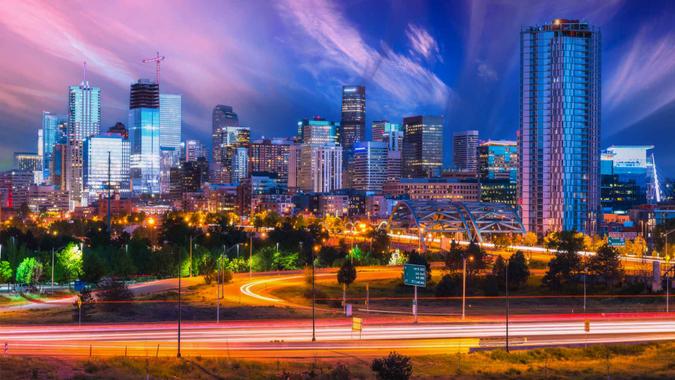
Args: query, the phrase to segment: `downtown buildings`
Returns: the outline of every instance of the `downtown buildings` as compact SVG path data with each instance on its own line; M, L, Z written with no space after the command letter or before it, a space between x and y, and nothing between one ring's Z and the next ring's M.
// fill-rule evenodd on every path
M131 149L130 156L130 170L132 190L135 194L160 194L160 112L159 85L155 82L141 78L137 83L132 84L130 90L130 99L128 129Z
M443 118L440 116L412 116L403 118L404 134L402 152L402 177L408 178L427 177L439 176L443 165Z
M518 195L523 224L527 230L542 235L553 231L574 230L590 234L596 233L600 209L600 91L600 32L588 23L571 20L557 19L548 24L526 27L521 30L521 84L520 125L518 133L518 150L520 154L518 188Z

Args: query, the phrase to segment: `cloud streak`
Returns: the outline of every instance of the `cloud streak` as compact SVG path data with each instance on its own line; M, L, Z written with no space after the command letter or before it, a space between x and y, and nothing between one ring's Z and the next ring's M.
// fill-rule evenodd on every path
M438 44L434 38L423 28L413 24L409 24L406 30L406 35L412 48L411 55L417 54L423 58L428 60L431 59L436 59L441 62L443 61Z

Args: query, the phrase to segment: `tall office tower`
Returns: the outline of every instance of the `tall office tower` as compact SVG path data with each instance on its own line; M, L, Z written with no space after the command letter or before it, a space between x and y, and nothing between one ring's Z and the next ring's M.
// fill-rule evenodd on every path
M360 141L354 144L353 148L354 154L353 158L352 185L353 189L371 192L381 192L384 184L387 178L387 162L388 148L385 142Z
M288 165L288 173L287 188L289 192L294 193L300 189L299 177L300 173L301 156L302 144L295 143L289 146Z
M324 144L326 145L310 144L304 144L300 147L299 162L299 169L297 175L297 185L298 189L306 192L328 192L340 189L342 186L342 148L338 145Z
M67 169L66 178L66 190L69 191L71 202L71 207L81 204L82 199L83 181L83 143L86 138L99 134L101 119L101 92L99 88L90 86L88 81L84 80L77 86L69 86L69 93L68 121L67 134L68 151L66 167Z
M139 79L137 83L132 84L130 88L130 104L128 125L130 145L130 171L132 190L134 194L158 194L160 190L159 182L160 172L160 118L159 85L155 82L145 79Z
M28 195L29 189L33 181L34 176L32 172L21 170L12 170L4 172L0 172L0 208L11 208L18 211L23 205L27 205Z
M202 143L197 140L187 140L181 144L182 151L181 155L182 159L187 162L194 161L201 157L207 158L207 153L206 149Z
M209 165L207 160L202 156L195 160L191 161L187 161L182 164L180 179L182 179L181 190L182 193L189 192L199 192L204 184L209 181Z
M249 154L250 172L266 172L275 173L278 182L285 188L288 180L289 164L289 150L292 143L289 139L281 138L276 138L272 139L264 139L252 142L250 146Z
M600 77L600 33L598 29L584 22L573 20L556 19L551 23L521 29L521 85L520 126L518 136L518 148L520 155L518 194L523 224L528 231L544 234L552 231L571 230L594 234L597 228L600 189L599 178L600 149L599 145L601 96Z
M160 148L173 148L176 153L180 152L182 116L182 100L181 95L175 94L159 94L160 112Z
M366 102L365 86L343 86L342 91L342 101L340 131L340 145L346 150L351 149L355 142L365 140L365 124Z
M412 116L403 119L404 133L402 152L402 176L407 178L428 177L439 175L443 165L443 116Z
M336 145L339 143L338 138L338 132L339 124L327 120L319 116L316 116L311 119L304 119L298 123L298 129L300 133L300 139L303 144L317 144L321 145L323 144Z
M515 206L517 203L517 182L518 160L517 145L516 141L491 141L482 142L477 150L478 152L478 175L481 188L481 200L485 202L503 203Z
M168 193L170 189L170 169L174 167L180 166L180 151L177 153L174 147L160 147L160 170L159 183L160 193L163 194Z
M108 133L115 134L120 136L125 139L129 139L129 132L125 125L121 122L117 122L116 124L108 129Z
M105 134L87 138L84 142L83 176L84 194L87 201L91 202L99 198L101 194L106 195L109 187L112 192L128 195L130 191L129 175L130 171L130 145L128 140L124 140L122 136L113 134Z
M475 173L477 170L478 165L477 160L477 148L479 144L479 132L476 130L469 130L465 131L453 132L453 162L457 170Z
M248 149L250 142L250 129L246 127L241 127L236 113L234 113L231 106L222 105L218 105L214 108L212 116L213 128L212 132L213 144L212 150L213 152L213 181L216 183L237 183L242 179L246 177L248 173Z
M65 143L67 118L66 116L52 115L51 113L44 111L43 113L42 126L43 135L42 146L43 168L43 180L48 183L50 182L50 164L54 147L58 143Z
M52 154L49 165L50 176L49 183L53 185L61 191L67 191L68 159L69 145L65 142L55 144L52 150Z

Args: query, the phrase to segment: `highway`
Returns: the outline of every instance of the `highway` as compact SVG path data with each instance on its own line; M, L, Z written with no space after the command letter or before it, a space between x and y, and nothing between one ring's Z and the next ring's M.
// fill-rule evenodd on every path
M312 342L311 321L234 321L220 323L184 323L182 327L182 355L275 358L310 357L376 356L395 349L410 354L422 354L464 352L482 347L500 347L505 344L505 323L483 323L423 324L401 323L370 324L365 320L362 332L352 331L351 320L320 320L316 329L317 342ZM90 354L94 356L172 356L176 354L176 323L66 326L0 326L0 344L7 343L9 355L86 356ZM510 346L514 348L583 344L675 339L675 318L660 320L592 321L590 332L585 333L583 321L518 322L509 325Z

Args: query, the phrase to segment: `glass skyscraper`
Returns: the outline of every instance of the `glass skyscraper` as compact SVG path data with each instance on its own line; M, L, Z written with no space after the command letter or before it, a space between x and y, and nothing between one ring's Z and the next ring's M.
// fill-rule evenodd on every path
M42 126L43 134L42 144L43 170L43 181L48 182L50 181L50 165L54 148L57 143L65 143L65 137L67 117L55 115L45 111L43 114Z
M181 95L173 94L160 94L159 98L160 108L160 148L174 148L176 152L180 152L181 134L182 112L181 104L182 100Z
M425 177L430 177L435 175L439 175L443 165L443 116L412 116L403 119L404 132L402 154L402 176L406 178Z
M365 139L365 123L366 101L365 86L343 86L342 91L342 98L341 119L339 136L340 140L339 142L345 150L351 149L354 143Z
M84 141L83 179L84 187L84 194L90 202L98 199L99 195L107 191L109 185L111 191L123 194L128 194L130 189L129 181L130 163L130 149L129 142L118 135L109 134L90 137Z
M160 120L159 97L159 85L146 79L142 79L131 85L129 118L128 123L130 146L130 171L132 186L132 191L136 194L157 194L161 191L159 186L160 166Z
M68 146L67 163L66 167L68 171L66 184L67 189L70 193L71 205L81 204L82 199L83 181L83 141L87 138L95 135L99 133L101 121L101 93L99 88L90 86L88 81L84 81L78 86L69 86L68 126L67 130Z
M542 234L554 231L571 230L592 234L596 232L600 202L600 95L600 31L584 21L556 19L549 24L525 27L521 31L521 83L520 126L518 136L518 148L521 153L518 187L519 202L522 212L522 221L527 230Z
M479 132L476 130L468 130L466 131L460 131L453 133L453 161L455 168L461 171L466 171L476 173L478 165L477 160L477 150L479 143Z
M373 192L381 192L384 184L387 178L387 164L388 150L387 143L380 141L362 141L355 143L353 148L354 152L353 160L352 187L357 190Z

